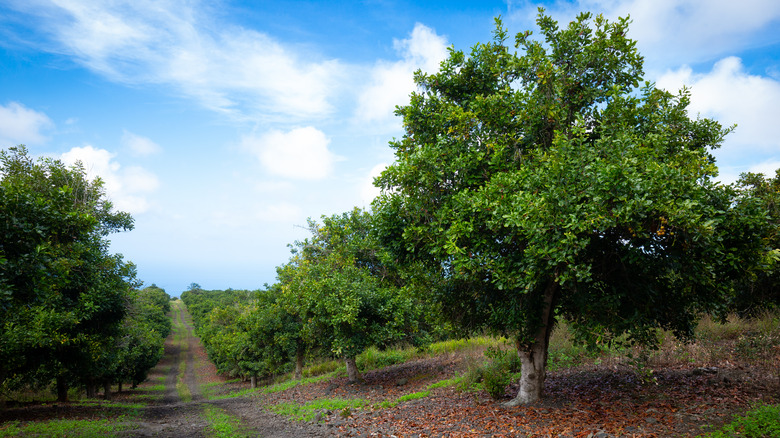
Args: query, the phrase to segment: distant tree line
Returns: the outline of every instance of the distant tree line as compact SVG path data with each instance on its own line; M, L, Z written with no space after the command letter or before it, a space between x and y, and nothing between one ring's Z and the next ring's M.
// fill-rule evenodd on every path
M698 318L706 313L721 316L734 311L748 314L779 305L778 236L780 178L745 173L736 184L720 184L713 154L730 130L712 119L688 117L689 93L684 89L675 95L643 81L643 58L627 35L629 20L621 18L614 22L584 12L564 28L540 10L541 40L533 40L530 31L518 34L510 48L507 33L498 19L493 41L475 46L469 54L452 49L436 74L415 73L418 90L396 113L404 119L405 136L391 143L397 160L374 182L383 190L368 212L357 210L309 222L310 238L293 244L290 261L277 269L277 282L261 291L229 296L193 290L181 296L193 308L210 301L195 323L219 369L238 375L259 376L294 367L298 376L305 356L336 356L345 360L350 380L360 377L353 358L366 348L402 342L423 346L447 320L459 331L486 330L513 339L521 364L520 392L508 405L531 403L543 396L549 336L558 320L565 317L581 342L592 346L626 334L631 342L654 344L659 327L688 337Z
M107 236L114 232L133 229L133 220L129 214L115 211L107 199L100 179L89 180L82 165L67 166L60 161L49 158L32 159L23 145L0 151L0 388L3 392L21 387L42 387L55 385L59 400L66 401L69 387L78 386L85 388L89 396L94 396L97 387L125 383L136 385L144 380L149 369L157 363L163 352L163 343L172 326L166 314L170 310L169 297L163 290L154 286L138 290L135 266L116 254L109 253Z

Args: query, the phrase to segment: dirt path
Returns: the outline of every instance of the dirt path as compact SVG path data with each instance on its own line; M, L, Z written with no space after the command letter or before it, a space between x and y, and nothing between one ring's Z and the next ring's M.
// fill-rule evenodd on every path
M165 344L165 354L157 366L150 373L150 381L163 381L165 386L161 397L148 403L140 421L124 432L120 436L189 437L207 437L215 435L205 415L206 410L212 406L240 421L241 431L245 436L270 438L277 437L306 437L327 436L318 428L312 428L305 424L296 424L285 420L267 411L259 398L236 398L220 400L207 400L202 389L207 382L221 380L212 364L208 360L199 339L195 334L191 318L182 302L174 302L172 313L173 329Z

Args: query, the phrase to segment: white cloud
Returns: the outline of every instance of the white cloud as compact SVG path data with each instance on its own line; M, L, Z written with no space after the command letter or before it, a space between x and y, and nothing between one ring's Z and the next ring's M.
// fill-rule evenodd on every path
M123 169L120 164L113 160L116 155L106 150L95 148L89 145L84 147L76 147L61 155L62 162L72 164L78 161L82 162L89 178L100 177L103 182L107 195L117 210L137 214L145 212L150 208L150 204L146 198L147 194L154 192L159 186L159 182L156 176L142 168L133 166Z
M324 133L313 127L304 127L285 132L277 130L270 131L260 136L245 136L242 140L242 147L257 156L263 166L272 174L293 179L321 179L329 175L337 158L328 148L330 141Z
M563 26L582 10L602 13L611 20L620 17L630 16L629 36L638 41L640 51L651 65L649 69L655 69L654 65L663 65L698 62L731 54L741 49L780 42L780 33L776 32L780 19L780 3L776 0L748 0L736 2L732 0L581 0L573 2L558 2L547 7L548 11ZM510 16L527 28L535 18L537 5L526 1L509 1Z
M393 128L397 128L398 121L393 114L396 105L403 105L409 103L409 95L415 88L413 77L414 71L421 69L427 72L436 72L440 62L447 57L447 46L445 38L436 34L432 29L417 23L408 39L394 40L394 47L402 59L395 62L380 61L375 65L370 74L371 79L369 85L360 93L356 115L359 122L371 122L388 125L392 122Z
M148 138L137 135L125 130L121 139L122 145L130 150L135 156L146 156L155 154L160 152L161 150L160 146Z
M776 170L780 169L780 160L772 160L764 162L755 164L750 167L747 171L754 173L761 173L770 178L774 178L776 174Z
M200 3L148 0L105 2L86 2L78 0L59 0L54 3L43 2L17 3L15 7L39 17L60 51L73 56L85 66L113 80L128 83L151 83L169 86L213 110L251 117L261 113L282 114L286 119L325 115L333 110L329 100L337 92L339 79L343 74L343 67L335 60L318 60L309 53L297 53L267 35L240 27L214 22L214 13Z
M360 194L362 205L366 207L370 206L371 202L381 193L381 189L377 188L373 184L374 179L380 175L387 167L388 163L382 163L375 166L370 170L368 175L364 182L363 182Z
M737 129L727 137L722 150L717 153L720 158L727 160L724 164L729 165L732 160L742 160L768 154L780 156L780 124L777 119L780 115L780 81L767 77L751 75L745 71L739 58L729 57L718 61L710 72L699 74L694 73L689 67L685 66L675 71L669 71L658 79L657 86L676 93L684 85L690 87L691 94L690 115L714 118L726 127L737 123Z
M18 144L38 144L43 143L48 139L42 132L53 127L52 121L43 113L30 109L19 103L15 102L11 102L4 106L0 104L0 147L5 147L14 146Z

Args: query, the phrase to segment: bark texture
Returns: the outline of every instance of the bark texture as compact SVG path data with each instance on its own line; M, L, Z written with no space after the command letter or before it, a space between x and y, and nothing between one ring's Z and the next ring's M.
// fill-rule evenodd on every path
M257 388L257 376L253 375L251 376L250 377L250 387L253 389Z
M349 382L356 382L360 380L361 376L358 370L354 356L350 358L345 358L345 363Z
M528 343L522 343L518 340L516 344L521 365L521 374L518 393L516 397L504 405L510 407L532 404L542 399L546 372L549 340L554 324L554 301L559 290L558 284L552 281L545 289L540 310L541 322L534 335L532 342Z
M296 362L295 373L294 377L297 381L302 379L302 375L304 364L304 351L300 350L296 352Z

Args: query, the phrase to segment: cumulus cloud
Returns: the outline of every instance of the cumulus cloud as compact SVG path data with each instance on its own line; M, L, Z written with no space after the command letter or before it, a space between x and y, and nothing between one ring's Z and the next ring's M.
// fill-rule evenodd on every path
M447 44L445 38L436 34L436 32L418 22L407 39L394 40L394 47L402 59L394 62L380 61L374 66L370 74L371 79L366 88L360 93L356 115L360 122L373 122L381 125L396 121L393 113L396 105L402 105L408 103L410 94L415 88L413 77L414 71L421 69L428 72L434 72L438 70L439 63L447 57Z
M337 158L328 148L330 140L323 132L313 127L303 127L288 131L272 130L259 136L245 136L242 141L242 147L255 155L268 172L275 175L293 179L321 179L329 175Z
M159 186L159 181L154 174L140 167L133 166L124 168L114 160L115 154L108 151L87 145L83 147L76 147L61 155L62 162L73 164L78 161L82 163L90 179L100 176L107 194L117 210L124 211L134 214L142 213L150 209L150 203L145 197L156 190Z
M216 23L211 12L200 3L148 0L108 2L87 2L76 0L61 0L56 2L17 2L14 7L38 18L40 28L49 32L56 50L73 56L86 67L113 80L128 83L151 83L165 85L199 101L207 108L244 117L266 113L282 114L285 118L323 116L333 110L329 100L336 91L343 68L336 60L318 60L308 53L298 53L267 35L241 27Z
M146 156L155 154L160 152L161 150L160 146L148 138L134 134L125 130L121 140L122 145L130 150L133 155L140 156Z
M369 172L368 176L363 182L360 194L362 205L367 208L371 203L381 192L380 188L375 187L373 183L375 178L379 176L388 167L387 163L382 163L373 167Z
M631 18L630 37L637 40L641 51L649 63L657 65L692 63L724 56L740 49L780 42L780 34L776 31L780 18L780 2L773 0L748 0L736 2L729 0L580 0L573 2L557 2L547 7L547 12L564 24L574 18L579 11L600 11L609 19L627 16ZM537 5L523 0L510 0L509 5L510 17L526 28L535 20Z
M697 74L692 71L690 67L684 66L679 69L668 71L658 79L657 86L676 93L683 85L690 87L691 99L689 110L692 116L699 115L716 119L725 126L737 125L736 130L728 136L719 156L730 162L742 159L747 155L757 156L766 155L780 155L780 125L777 119L780 112L780 81L767 77L752 75L745 71L739 58L729 57L718 61L710 72Z
M19 144L27 144L27 145L44 143L47 139L43 132L53 127L53 123L48 116L41 112L30 109L19 103L15 102L11 102L4 106L0 104L0 142L2 147L13 146Z

